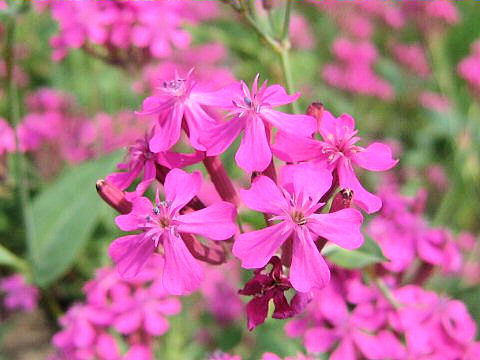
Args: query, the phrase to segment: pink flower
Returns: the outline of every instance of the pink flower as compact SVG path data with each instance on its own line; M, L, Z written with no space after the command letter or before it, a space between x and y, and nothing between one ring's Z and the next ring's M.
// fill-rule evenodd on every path
M399 43L392 46L392 51L396 59L408 70L422 77L430 76L430 67L425 53L425 49L421 45L417 44L403 44Z
M15 143L15 135L13 130L3 118L0 118L0 156L4 154L5 153L10 153L15 151L16 144Z
M199 152L192 154L182 154L168 151L157 153L152 152L149 147L149 141L153 135L147 135L142 139L137 139L134 145L129 148L126 162L117 165L118 169L123 170L127 170L126 172L114 173L107 176L106 180L118 187L121 190L128 188L143 170L143 178L136 188L136 194L141 196L156 178L156 165L157 163L170 169L172 168L188 166L201 160L204 155Z
M207 155L212 156L223 153L242 131L244 132L240 146L235 157L237 164L244 170L248 172L265 170L272 160L272 154L269 141L271 127L275 126L284 131L302 136L309 136L315 131L315 119L305 115L291 115L271 109L297 100L300 94L288 95L280 85L267 86L266 80L258 90L258 73L253 83L251 92L247 87L246 83L242 81L219 91L217 96L232 99L230 104L224 107L230 110L229 115L234 116L231 120L206 130L201 140L207 149Z
M114 260L121 275L126 278L132 278L141 270L145 262L151 257L161 243L165 259L165 266L162 278L163 284L167 292L180 295L191 292L199 286L203 275L202 267L193 257L182 238L182 234L197 234L215 240L224 240L230 238L236 231L235 219L236 211L234 206L227 202L220 202L198 211L180 214L181 209L199 192L202 180L200 172L189 174L179 169L173 169L167 175L164 186L165 194L165 201L160 201L158 191L154 207L146 197L139 197L133 200L132 211L126 215L121 215L116 218L117 225L124 231L142 231L137 234L125 236L117 239L111 244L109 249L110 255Z
M193 70L192 68L184 79L177 74L173 80L168 81L164 81L163 86L159 87L156 95L146 98L143 103L143 109L138 114L143 115L158 114L158 127L155 128L154 133L149 142L150 150L155 153L168 150L179 141L183 120L188 129L189 137L192 146L196 149L201 150L206 150L199 141L200 132L205 130L205 128L214 125L215 121L202 107L202 105L211 105L212 97L207 93L199 91L196 87L197 84L191 77Z
M337 118L333 117L328 111L324 111L319 128L323 141L319 141L312 138L302 138L281 132L277 134L274 152L281 160L292 162L310 160L331 171L336 171L338 175L340 188L354 190L354 202L367 212L372 213L380 210L382 202L380 198L368 192L360 183L356 176L353 165L359 166L370 171L383 171L391 169L399 161L392 158L392 152L389 146L377 142L370 144L366 149L354 144L360 140L356 135L359 130L355 130L355 121L349 114L344 114Z
M293 235L293 253L290 274L290 282L295 289L300 292L307 292L314 288L322 288L328 283L330 276L328 267L315 245L316 237L323 237L347 249L356 249L363 243L363 237L360 231L363 218L360 212L354 209L344 209L330 214L320 214L315 212L324 204L318 202L323 194L330 188L332 180L331 174L325 170L316 170L300 167L292 166L284 168L283 175L284 181L280 189L272 180L264 176L257 177L253 182L250 190L241 190L241 198L248 207L254 210L275 215L270 220L280 222L261 230L241 234L234 243L233 250L234 255L241 259L243 268L260 268L266 265L270 259L289 237Z
M19 274L17 274L1 279L0 280L0 291L6 294L3 301L6 309L13 310L21 310L29 312L36 310L38 298L38 290L33 286L27 284L23 276Z

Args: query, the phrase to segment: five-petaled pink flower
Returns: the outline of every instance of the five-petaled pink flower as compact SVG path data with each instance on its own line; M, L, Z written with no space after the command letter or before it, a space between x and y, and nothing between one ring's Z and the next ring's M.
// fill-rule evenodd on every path
M268 177L260 176L255 179L250 189L241 191L241 197L244 203L250 208L265 213L274 215L271 220L281 222L260 230L241 234L234 243L233 254L242 260L242 266L246 268L260 268L267 264L270 259L289 237L293 235L293 250L290 274L290 282L295 289L300 292L307 292L314 288L322 288L329 282L330 272L327 265L317 249L315 241L319 236L332 241L342 247L349 249L358 248L364 242L360 229L363 219L361 213L357 210L349 208L327 214L315 213L324 203L318 203L323 194L331 187L332 177L330 173L324 169L316 170L306 167L288 166L283 169L281 189Z
M188 130L190 142L193 147L198 150L205 150L204 146L199 143L200 132L209 126L215 125L216 121L205 111L202 105L213 105L215 97L211 93L203 92L196 87L197 83L192 78L193 69L191 69L185 78L181 78L177 73L174 80L164 81L163 86L157 87L158 93L145 99L143 103L143 109L137 114L144 115L158 114L158 125L155 129L154 134L149 143L151 152L159 152L168 150L177 143L180 137L183 122L185 121L185 126Z
M308 160L313 160L324 168L338 173L339 183L340 188L350 188L355 194L354 202L368 213L373 213L379 210L382 204L381 199L367 191L360 183L354 172L353 165L357 165L371 171L383 171L391 169L399 161L393 159L390 147L384 144L376 142L365 148L355 145L360 139L356 135L359 130L355 130L355 121L349 114L343 114L336 119L329 111L324 111L319 127L319 131L324 141L320 141L312 138L302 138L282 132L277 133L274 152L281 160L292 162Z
M218 97L231 97L231 103L224 108L230 110L229 115L234 117L230 120L207 129L201 137L201 141L207 149L207 156L217 155L225 151L231 143L235 140L242 130L244 131L243 137L235 158L238 165L247 172L262 171L267 168L272 158L272 152L270 147L269 138L270 128L274 126L286 132L296 134L300 136L310 136L315 131L316 123L314 118L306 115L293 115L274 110L272 108L291 103L299 98L299 93L288 95L280 85L267 86L266 80L258 90L258 73L253 83L251 92L244 81L226 87L218 92Z
M179 169L173 169L167 174L164 185L165 201L160 201L157 190L156 202L154 206L146 197L138 197L133 200L132 210L129 214L117 216L116 222L120 229L127 231L141 231L139 233L118 238L110 245L109 252L115 262L120 273L125 278L131 278L137 275L145 263L162 244L165 260L165 264L162 278L163 286L168 293L180 295L194 291L200 284L203 274L202 267L189 251L183 239L181 234L197 234L213 240L225 240L234 235L237 229L235 224L236 208L229 202L219 202L198 211L181 214L181 209L199 192L202 181L201 173L197 171L191 174Z

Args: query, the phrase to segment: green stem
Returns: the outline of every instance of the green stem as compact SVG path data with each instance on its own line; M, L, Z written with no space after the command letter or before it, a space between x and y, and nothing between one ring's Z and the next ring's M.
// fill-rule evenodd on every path
M286 85L287 91L289 94L293 94L295 91L293 79L291 69L289 50L285 49L280 52L280 57ZM300 113L297 101L290 103L291 111L296 114Z
M289 35L290 20L290 16L293 2L293 0L287 0L287 5L286 3L285 11L284 22L282 32L280 39L284 41L288 39Z
M6 21L5 30L5 35L6 39L4 51L7 77L6 75L9 109L9 120L13 128L17 127L20 121L20 112L18 98L18 93L13 74L15 61L14 49L16 28L16 11L12 11L12 13ZM24 155L20 152L18 135L15 131L16 143L15 166L15 172L16 188L21 208L23 221L25 230L25 236L28 244L32 243L35 235L34 230L33 216L29 202L28 193L28 188L26 172L26 164Z
M375 282L377 286L380 291L391 305L396 309L400 309L401 305L391 292L387 285L384 283L382 279L376 277Z

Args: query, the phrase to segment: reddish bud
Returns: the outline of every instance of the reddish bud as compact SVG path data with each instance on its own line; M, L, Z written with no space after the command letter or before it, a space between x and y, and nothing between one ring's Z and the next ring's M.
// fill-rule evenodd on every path
M130 212L132 208L132 204L125 198L125 193L112 184L102 179L101 179L96 182L96 186L97 192L102 199L115 210L122 214L126 214Z
M343 189L338 192L334 198L331 205L330 209L330 213L338 211L350 207L353 200L353 194L354 196L353 190L346 188L348 189Z
M274 4L274 0L262 0L262 5L264 9L268 11L269 10L273 8Z
M317 129L319 129L321 124L321 122L323 115L324 110L324 106L322 103L318 102L313 102L315 103L310 104L308 108L307 109L306 114L313 117L317 120Z

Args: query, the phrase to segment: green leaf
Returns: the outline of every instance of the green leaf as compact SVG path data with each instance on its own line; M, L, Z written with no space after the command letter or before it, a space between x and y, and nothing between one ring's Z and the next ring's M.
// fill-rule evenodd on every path
M73 168L69 169L35 198L32 205L35 235L28 245L28 254L32 263L33 281L40 286L45 286L57 279L70 267L94 229L102 212L102 206L105 206L96 194L95 185L97 179L102 177L114 169L115 164L119 161L121 154L115 153L102 158L89 161Z
M23 272L27 270L27 266L25 262L14 254L9 250L1 245L0 246L0 265L9 266L13 267L14 268Z
M328 258L332 262L344 268L351 269L355 269L364 267L373 264L388 261L388 259L383 255L382 251L376 242L368 236L365 236L364 244L359 248L355 250L347 250L333 244L328 244L321 253Z

